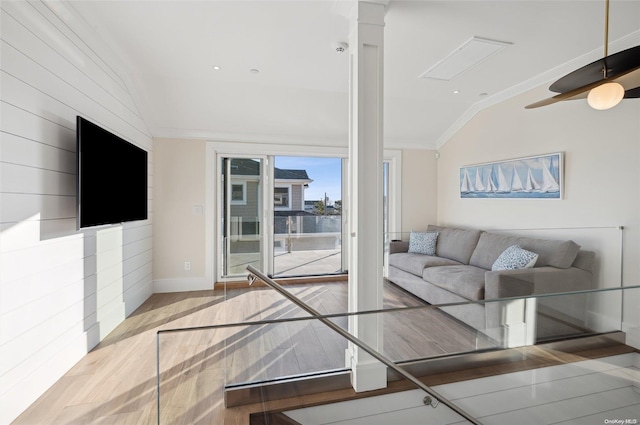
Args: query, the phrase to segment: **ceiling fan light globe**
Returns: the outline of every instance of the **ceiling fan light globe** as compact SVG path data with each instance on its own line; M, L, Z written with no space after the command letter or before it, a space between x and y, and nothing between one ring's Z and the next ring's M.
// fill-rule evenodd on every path
M623 99L625 91L622 85L616 82L609 82L594 88L590 91L587 97L587 101L590 107L597 110L604 110L609 109L617 105Z

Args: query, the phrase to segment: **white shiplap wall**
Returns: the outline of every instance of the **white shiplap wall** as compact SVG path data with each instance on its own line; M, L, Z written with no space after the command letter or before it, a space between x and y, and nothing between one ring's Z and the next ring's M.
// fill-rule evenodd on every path
M153 170L151 136L122 77L104 45L73 12L58 2L3 1L1 5L0 210L0 424L8 424L152 294L152 289L152 178L149 174L149 220L80 231L76 231L75 166L75 118L80 115L149 151L149 171Z

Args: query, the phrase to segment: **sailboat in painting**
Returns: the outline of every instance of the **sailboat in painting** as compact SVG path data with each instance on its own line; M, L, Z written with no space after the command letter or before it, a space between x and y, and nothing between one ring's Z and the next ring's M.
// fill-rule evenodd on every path
M558 183L551 173L549 169L543 160L542 174L542 178L543 178L540 191L545 192L558 192L560 188Z
M497 192L497 188L491 177L491 174L488 174L487 177L487 181L484 187L484 192L489 192L487 193L493 192Z
M484 192L484 185L482 182L481 175L481 171L479 168L476 170L475 181L475 190L478 192Z
M515 165L513 167L513 173L511 183L511 191L514 192L520 192L524 191L524 186L517 172Z
M540 184L536 181L532 175L531 170L529 167L528 171L527 178L525 186L525 192L540 192Z
M497 166L498 183L496 191L500 193L507 193L511 191L511 186L508 182L500 166Z
M470 180L469 174L468 173L468 169L465 168L460 190L462 193L466 193L473 192L473 186Z

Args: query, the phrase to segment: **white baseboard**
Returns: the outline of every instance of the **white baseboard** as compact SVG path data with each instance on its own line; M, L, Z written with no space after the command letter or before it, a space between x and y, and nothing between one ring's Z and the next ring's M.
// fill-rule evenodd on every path
M209 281L204 277L200 277L198 278L183 278L161 279L153 281L153 292L156 293L181 292L186 291L209 290L213 289L213 283Z
M625 344L633 347L640 350L640 326L631 326L623 323L622 327L622 331L626 333L626 337Z
M586 319L587 323L587 328L594 330L597 332L606 332L614 330L620 330L620 323L619 319L614 316L608 315L593 311L588 311Z

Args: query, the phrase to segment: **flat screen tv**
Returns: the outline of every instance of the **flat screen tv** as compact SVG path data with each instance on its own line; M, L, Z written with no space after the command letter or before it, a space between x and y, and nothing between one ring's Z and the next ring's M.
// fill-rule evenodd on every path
M147 152L144 150L87 120L78 115L76 137L77 149L77 228L83 228L148 219L147 199Z

